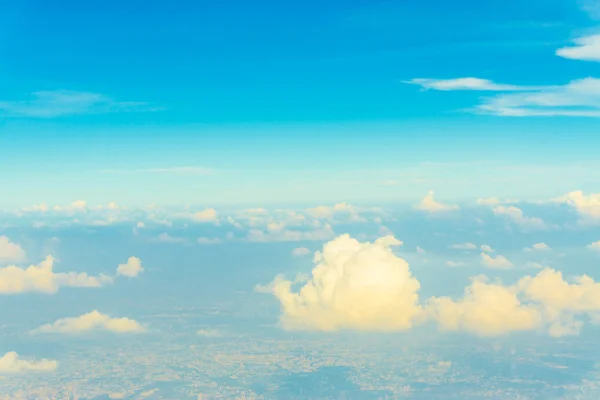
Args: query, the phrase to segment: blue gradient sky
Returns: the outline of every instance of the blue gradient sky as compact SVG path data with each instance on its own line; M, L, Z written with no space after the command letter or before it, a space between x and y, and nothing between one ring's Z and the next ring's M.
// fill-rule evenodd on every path
M81 198L93 202L116 201L123 204L262 203L345 201L411 201L434 189L440 198L457 199L481 196L549 197L575 189L600 190L600 181L593 172L599 144L598 117L507 117L469 112L489 92L426 90L402 82L417 78L446 79L475 77L505 84L528 86L560 85L597 74L599 63L556 57L555 51L595 31L594 13L576 1L480 2L475 1L447 2L437 0L418 2L383 1L275 2L156 2L118 1L62 3L60 10L50 1L4 1L0 18L0 180L13 183L0 198L1 206L18 206L37 202L64 203ZM52 99L22 104L41 91L72 94L67 105ZM178 167L210 168L209 175L158 171ZM90 102L89 93L104 97Z

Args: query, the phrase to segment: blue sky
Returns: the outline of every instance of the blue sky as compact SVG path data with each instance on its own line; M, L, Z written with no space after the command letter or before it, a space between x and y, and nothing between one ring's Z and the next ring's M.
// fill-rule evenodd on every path
M558 1L504 2L376 2L370 1L288 4L269 2L169 3L104 2L96 5L71 2L59 7L41 0L4 3L0 47L0 124L1 179L27 183L13 189L0 200L6 206L17 206L26 200L65 203L83 197L90 201L115 201L139 206L160 187L157 203L176 204L211 202L228 203L236 191L250 203L263 201L285 203L299 198L289 194L288 182L295 178L303 188L302 202L365 200L361 192L375 193L383 201L412 201L430 189L453 198L504 194L499 188L473 175L480 192L458 191L443 182L383 189L376 175L368 178L374 182L356 191L356 185L342 185L340 195L322 193L320 177L333 174L338 182L351 180L348 171L383 169L394 171L428 162L477 163L490 160L505 165L570 164L595 161L597 116L565 116L548 106L544 116L501 116L497 108L487 113L476 107L497 96L527 94L530 87L551 87L540 94L564 96L565 84L596 75L598 62L556 56L557 50L571 45L576 38L593 37L597 22L593 2ZM414 79L452 80L469 77L517 87L508 91L427 89L408 82ZM214 169L212 177L182 176L179 172L130 176L97 173L106 170L163 170L181 167ZM555 188L538 189L527 196L552 196L574 189L569 179L557 180ZM597 114L598 92L591 92L564 107L592 108ZM533 177L507 195L531 188ZM132 191L119 191L142 181L147 184ZM598 182L574 182L597 190ZM464 168L459 174L473 174L474 168ZM310 171L316 175L309 180L300 175ZM381 180L398 180L392 172Z

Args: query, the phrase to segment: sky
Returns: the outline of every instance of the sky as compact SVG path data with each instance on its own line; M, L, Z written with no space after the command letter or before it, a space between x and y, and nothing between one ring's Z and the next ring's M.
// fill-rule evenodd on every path
M391 399L600 399L599 327L600 321L600 135L600 3L594 0L462 1L307 1L299 2L105 1L6 1L0 8L0 398L13 399Z
M44 1L4 1L0 34L0 163L0 179L23 183L2 194L1 205L16 207L27 201L64 203L80 199L102 202L116 201L133 206L147 205L147 199L170 205L231 203L233 196L252 204L333 201L369 202L368 192L387 202L413 201L431 189L452 200L465 200L474 196L552 196L583 187L599 191L598 181L589 174L556 178L555 187L540 185L538 177L527 173L511 188L497 186L487 178L499 166L578 168L596 162L598 102L597 59L597 4L572 1L485 2L423 2L363 1L291 4L278 2L221 2L214 4L155 1L151 6L130 2L103 2L96 5L70 1L59 7ZM464 163L455 173L478 185L453 185L447 180L417 184L405 175L428 174L427 163ZM496 164L490 170L471 166L483 162ZM380 183L394 180L400 183L393 189ZM455 79L474 78L471 84ZM196 169L212 173L191 173Z

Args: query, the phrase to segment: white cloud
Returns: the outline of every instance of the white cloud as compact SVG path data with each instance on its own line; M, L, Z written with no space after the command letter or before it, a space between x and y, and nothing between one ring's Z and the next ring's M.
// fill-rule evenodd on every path
M160 234L159 234L157 238L155 239L157 242L168 243L176 244L177 243L187 243L187 239L182 237L174 237L165 232L164 232Z
M366 222L366 218L360 214L368 211L373 212L377 210L364 210L346 203L338 203L331 207L329 206L320 206L307 209L306 212L310 217L318 219L325 219L331 221L338 220L338 222L344 222L348 221L357 222Z
M14 373L37 372L50 372L55 370L58 366L58 362L54 360L43 359L36 361L34 360L30 361L22 359L20 357L16 352L12 351L4 354L0 359L0 373Z
M450 261L446 261L446 266L451 267L460 267L468 265L464 262L460 261L457 262L457 261L448 260Z
M589 77L572 81L562 86L556 86L531 93L524 92L498 95L484 99L483 103L477 106L474 110L480 113L513 117L538 116L562 116L585 117L600 117L600 79Z
M70 213L79 212L85 212L87 209L87 202L83 200L76 200L69 205L67 206L60 206L56 205L53 207L53 211L60 212L66 212Z
M427 253L424 249L419 246L416 247L416 252L419 254L425 254Z
M218 217L217 212L215 209L211 208L207 208L203 210L198 212L197 212L192 215L192 219L197 222L203 223L212 222L218 222Z
M425 89L430 89L444 91L463 91L467 90L480 91L516 91L539 90L539 87L530 87L495 83L489 80L471 77L465 77L467 78L443 79L438 79L418 78L407 81L404 81L404 83L419 85Z
M564 203L572 207L583 217L593 219L600 219L600 193L590 193L589 195L585 195L582 191L572 191L559 198L553 199L554 202L560 203Z
M415 209L426 212L433 213L438 213L450 211L458 209L458 206L454 205L447 205L437 202L434 198L434 191L429 191L427 195L421 200L421 202L414 206Z
M588 77L581 79L574 80L562 85L540 86L523 86L498 84L485 79L475 78L463 78L442 80L432 79L416 79L406 82L419 85L427 89L442 90L466 90L512 92L513 93L502 93L483 98L482 102L470 111L500 116L513 117L536 116L561 116L600 117L600 79ZM600 41L600 35L593 35L576 40L577 46L559 49L556 54L565 57L598 61Z
M196 333L197 335L207 337L219 337L223 336L222 332L218 330L214 329L200 329L196 331Z
M11 262L18 263L25 261L26 257L26 253L21 246L15 243L11 242L7 236L0 236L0 264Z
M140 259L132 256L127 261L127 263L119 265L117 269L117 275L120 275L130 277L130 278L137 277L140 272L144 271L144 268L142 267L142 263Z
M448 297L432 298L429 303L428 310L432 317L438 324L441 330L450 331L466 331L481 336L495 336L505 334L514 331L526 331L535 329L541 324L541 316L538 310L532 306L520 304L516 289L496 284L488 284L484 277L473 278L471 285L466 288L462 299L455 301Z
M156 111L161 109L149 107L146 103L134 102L122 102L116 101L104 95L95 93L64 90L56 90L54 91L41 91L32 93L29 100L15 101L0 101L0 110L4 115L22 117L47 118L57 117L71 115L95 113L105 113L119 111Z
M581 37L574 40L575 46L564 47L557 50L556 55L566 58L580 60L600 62L600 34Z
M300 247L292 250L292 255L296 257L299 257L311 254L312 253L308 248L304 247Z
M421 311L418 301L419 282L411 276L407 262L393 254L391 247L401 245L400 241L391 236L382 237L371 243L361 243L347 235L342 235L323 245L323 251L315 253L315 266L310 280L297 292L292 291L293 282L278 276L268 288L280 301L283 313L281 323L285 329L290 329L331 331L347 329L385 331L409 329Z
M269 224L266 230L251 229L246 236L246 240L253 242L270 242L287 241L291 242L298 241L316 241L327 240L334 236L333 230L330 224L324 224L323 226L316 229L308 230L299 230L285 229L282 224Z
M540 305L545 319L550 326L549 333L553 336L562 336L568 334L577 334L582 325L580 321L575 320L576 315L595 313L600 311L600 283L596 283L593 279L585 275L575 278L575 283L569 283L564 280L561 272L547 268L534 277L526 277L521 279L517 285L527 298Z
M477 249L477 247L475 244L466 242L467 243L456 244L448 246L453 249L466 250L470 250Z
M547 228L546 224L539 218L532 217L528 217L524 216L523 211L517 207L511 206L507 207L503 206L497 206L492 209L494 214L504 216L510 219L511 221L525 229L529 229L542 230Z
M501 255L492 256L484 252L480 253L483 265L489 268L499 269L503 269L512 267L512 263L505 257Z
M197 240L198 244L205 245L211 245L218 244L222 243L222 240L219 238L213 238L199 237Z
M53 333L76 334L94 331L107 331L115 333L138 333L146 331L139 323L134 320L127 318L112 318L95 310L89 313L77 317L60 319L53 323L44 325L32 331L31 333Z
M587 247L592 250L600 251L600 240L595 242L594 242L588 245Z
M29 292L38 292L52 294L57 292L61 286L76 287L100 287L112 283L113 279L109 276L101 274L97 277L89 276L85 273L68 272L66 273L53 273L54 258L48 255L39 265L32 265L25 269L20 268L14 265L0 268L0 293L7 294L13 294Z
M552 337L579 334L586 317L594 323L600 315L600 283L585 275L567 282L559 271L547 267L533 276L525 276L512 285L505 285L498 281L490 284L485 276L474 277L461 298L431 297L422 307L418 299L419 282L411 276L408 264L392 252L391 247L402 244L391 236L383 237L372 243L362 243L345 234L325 244L322 252L317 252L314 261L316 265L310 277L299 274L293 282L279 275L267 286L256 285L255 291L274 294L281 303L282 313L280 319L284 329L332 331L348 329L371 331L392 331L405 330L427 321L435 321L441 330L467 332L481 336L495 336L521 331L545 330ZM492 257L481 252L481 257L496 266L506 266L510 264L503 256ZM300 283L303 287L293 292L292 286Z
M547 251L552 249L546 244L542 242L539 243L537 243L531 246L531 248L526 247L526 248L522 249L527 252L542 251Z
M488 253L491 253L495 251L491 246L484 244L480 246L481 251Z

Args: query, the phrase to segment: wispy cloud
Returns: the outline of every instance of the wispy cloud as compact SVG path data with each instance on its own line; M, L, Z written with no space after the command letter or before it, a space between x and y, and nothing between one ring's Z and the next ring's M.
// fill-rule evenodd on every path
M582 10L586 12L589 16L590 18L595 19L600 19L600 1L596 0L579 0L578 2Z
M510 117L533 117L556 116L579 117L600 117L600 78L586 77L574 80L564 84L543 86L497 83L491 80L473 77L463 77L451 79L416 78L403 82L421 86L424 90L454 91L505 92L480 99L479 104L465 111L474 113ZM600 34L593 34L576 38L572 46L562 47L554 51L557 56L569 59L600 62ZM600 1L582 1L581 7L592 16L596 13L600 16Z
M475 113L514 117L537 116L561 116L600 117L600 79L591 77L575 80L563 85L547 86L518 86L499 84L483 79L463 78L448 80L418 79L422 83L414 82L428 89L445 91L458 90L516 92L514 93L504 93L482 99L480 104L469 110ZM592 56L592 50L585 50L588 57ZM597 45L600 51L600 35ZM584 51L582 50L579 56L583 57ZM597 56L600 62L600 52Z
M600 33L595 35L586 36L578 38L573 41L575 45L561 48L556 51L556 55L562 57L571 59L600 62Z
M496 83L492 81L485 79L470 77L464 77L466 78L444 79L416 78L407 81L403 81L403 83L418 85L425 89L444 91L464 91L468 90L477 91L527 91L544 89L546 87L530 86L524 86L505 84Z
M176 167L154 168L142 169L120 170L112 170L114 169L103 170L99 171L102 173L119 174L142 174L146 173L169 174L179 174L202 175L209 175L214 173L214 170L210 168L194 166L184 166L182 167Z
M40 91L32 93L27 99L21 100L8 100L0 101L0 112L6 116L21 117L44 118L49 118L73 115L117 112L150 111L159 111L165 109L142 102L133 102L117 101L105 95L97 93L62 90L55 90L53 91Z
M600 79L589 77L584 79L574 80L564 85L532 93L520 93L500 95L486 99L474 110L478 112L502 116L567 116L590 117L600 117Z

